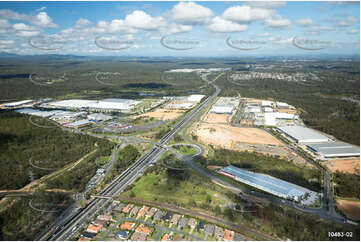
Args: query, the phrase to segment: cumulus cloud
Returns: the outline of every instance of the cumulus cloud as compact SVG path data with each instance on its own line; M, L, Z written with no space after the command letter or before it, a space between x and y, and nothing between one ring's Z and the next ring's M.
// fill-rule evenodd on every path
M306 32L309 34L316 35L321 33L322 32L326 32L335 30L335 28L330 26L311 26L313 27L309 27Z
M4 29L12 27L11 26L11 25L8 20L4 19L0 19L0 28Z
M309 26L314 24L313 20L310 18L303 18L305 19L300 19L296 21L296 24L299 26L306 27L304 26Z
M283 17L279 15L276 15L266 19L264 22L265 26L266 26L270 28L286 28L291 26L291 22L290 20Z
M166 31L172 34L183 33L188 32L192 30L192 26L191 25L187 25L175 24L174 23L167 26Z
M241 6L233 6L225 10L223 14L222 15L223 18L228 20L240 23L246 23L257 20L263 20L275 14L275 11L271 9L257 8L255 8L245 5Z
M83 28L89 26L91 23L92 22L87 19L82 18L80 19L76 22L76 23L75 27L78 28Z
M203 24L208 23L213 15L213 14L212 10L201 5L197 4L193 2L180 2L172 8L169 15L172 20L177 23L188 25L192 25Z
M57 26L53 21L47 14L46 12L40 12L36 15L35 16L31 15L21 14L17 12L11 10L5 9L0 9L0 18L4 19L19 20L25 21L37 26L45 28L56 28Z
M241 24L235 23L231 21L223 19L222 18L217 16L218 17L213 18L211 22L208 26L208 29L213 32L220 33L227 33L244 31L248 28L246 24Z
M129 26L137 29L146 30L156 30L166 25L166 22L163 17L159 16L160 17L153 17L149 15L143 11L136 10L129 14L125 17L125 24Z

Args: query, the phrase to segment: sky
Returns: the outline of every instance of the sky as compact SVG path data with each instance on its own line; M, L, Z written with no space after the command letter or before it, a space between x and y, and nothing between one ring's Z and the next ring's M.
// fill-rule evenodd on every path
M217 2L193 1L165 1L161 2L153 1L114 2L0 2L0 52L23 54L61 54L115 56L209 56L215 57L230 56L255 56L324 54L347 55L360 55L360 2L314 2L270 1L266 2L254 1L221 1Z

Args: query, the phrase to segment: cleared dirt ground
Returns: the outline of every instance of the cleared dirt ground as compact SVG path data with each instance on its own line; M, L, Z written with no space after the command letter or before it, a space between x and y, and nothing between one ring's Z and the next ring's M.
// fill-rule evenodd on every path
M278 109L278 112L283 113L296 114L297 112L297 110L293 109Z
M202 119L202 121L213 124L220 123L228 124L231 120L232 115L225 114L221 114L209 113L205 115L204 115Z
M207 144L211 144L229 149L232 148L232 142L241 142L255 144L269 144L281 146L285 146L283 144L265 131L257 128L247 128L235 127L223 124L211 124L199 123L195 126L193 126L192 133L198 136L199 140Z
M139 115L135 116L134 118L147 116L148 117L152 117L156 119L164 121L169 120L173 120L177 118L182 115L185 111L186 110L179 110L161 109L156 109L156 110Z
M348 218L359 221L360 219L360 202L358 201L351 201L339 199L337 201L337 205L338 207Z
M333 160L323 161L323 164L327 166L332 172L339 171L347 173L355 174L359 175L360 173L360 158L355 158L353 159L341 159Z

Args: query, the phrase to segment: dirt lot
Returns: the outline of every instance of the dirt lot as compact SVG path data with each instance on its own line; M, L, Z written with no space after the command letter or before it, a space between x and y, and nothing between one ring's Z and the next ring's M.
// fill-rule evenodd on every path
M355 158L353 159L341 159L324 161L323 164L327 166L332 172L334 172L338 170L342 172L360 175L360 158Z
M156 119L164 121L169 120L173 120L177 118L182 115L185 111L186 110L179 110L161 109L157 109L152 112L147 112L147 113L136 116L134 118L145 116L150 117L152 117Z
M360 219L360 202L358 201L351 201L339 199L337 201L337 205L340 210L348 217L351 219L359 221Z
M261 104L263 100L264 101L265 100L250 98L248 98L246 99L247 103L254 103L252 102L257 103Z
M232 142L241 142L255 144L269 144L283 146L283 144L265 131L257 128L247 128L233 127L228 125L222 124L211 124L199 123L195 126L193 126L192 133L198 136L201 141L207 144L211 144L229 149L232 148Z
M213 124L218 123L222 123L226 124L231 121L231 119L232 115L225 114L221 114L209 113L204 116L203 115L202 121Z
M297 112L297 110L293 109L278 109L278 112L283 113L296 114Z

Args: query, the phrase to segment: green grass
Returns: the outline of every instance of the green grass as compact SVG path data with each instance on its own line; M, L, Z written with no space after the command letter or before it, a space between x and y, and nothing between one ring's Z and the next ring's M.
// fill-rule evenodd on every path
M161 171L157 174L153 172L143 176L140 180L136 182L133 188L122 195L128 196L132 193L135 194L136 198L145 200L161 202L177 203L187 207L195 207L208 202L207 199L211 198L211 203L208 205L215 206L223 206L227 201L227 196L224 192L224 189L217 187L203 179L196 173L192 171L187 171L189 178L185 180L174 178L168 175L165 168L161 168Z
M178 146L173 146L174 150L175 149L181 154L185 156L190 156L195 154L199 151L197 149L191 146L181 145L176 145Z

